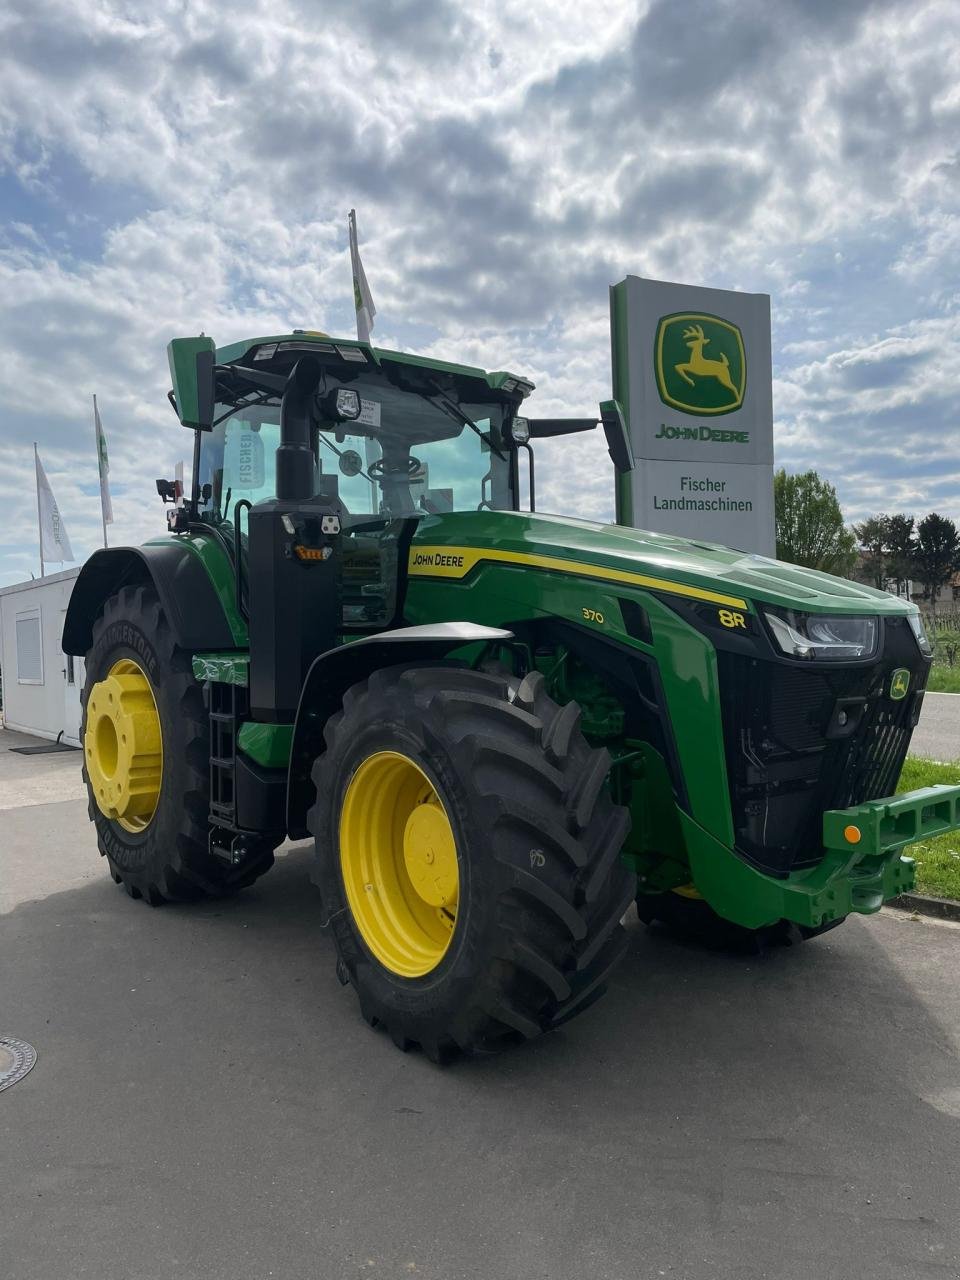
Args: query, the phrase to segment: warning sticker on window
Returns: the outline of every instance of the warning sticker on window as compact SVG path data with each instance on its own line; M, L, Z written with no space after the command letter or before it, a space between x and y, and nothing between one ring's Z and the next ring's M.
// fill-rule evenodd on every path
M356 421L364 425L376 427L380 427L381 423L381 403L376 401L361 398L361 412Z

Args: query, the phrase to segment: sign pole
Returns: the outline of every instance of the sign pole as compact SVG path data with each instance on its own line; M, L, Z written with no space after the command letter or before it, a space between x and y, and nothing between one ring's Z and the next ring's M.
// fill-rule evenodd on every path
M37 506L38 526L41 578L42 579L45 571L43 553L43 539L42 522L40 498L38 453L36 441L34 443L35 465L35 480L37 496Z

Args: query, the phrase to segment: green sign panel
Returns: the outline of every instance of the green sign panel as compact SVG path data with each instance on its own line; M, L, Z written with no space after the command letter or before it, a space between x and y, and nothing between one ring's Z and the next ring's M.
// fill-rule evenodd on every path
M719 415L736 411L742 406L746 384L746 361L741 331L736 325L717 316L705 313L681 312L662 317L657 326L654 355L657 389L664 404L691 415Z
M896 669L892 674L890 686L890 698L895 701L902 700L906 695L908 691L910 682L910 672L906 669Z

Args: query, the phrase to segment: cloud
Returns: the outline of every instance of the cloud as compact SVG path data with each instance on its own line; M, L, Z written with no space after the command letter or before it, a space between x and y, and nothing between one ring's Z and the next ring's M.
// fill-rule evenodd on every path
M796 468L813 464L829 455L831 479L835 480L849 519L860 519L877 509L905 509L920 513L935 506L960 517L960 422L955 407L956 376L951 353L960 343L960 316L912 321L884 337L861 346L830 353L791 370L776 383L775 398L790 425L781 432L777 459Z
M139 539L162 528L154 485L190 444L167 407L166 341L202 329L221 342L300 326L348 333L353 325L344 215L357 207L365 262L378 307L378 342L527 374L539 383L531 413L591 413L610 390L607 286L628 272L772 293L778 461L817 468L836 484L852 518L895 502L920 512L933 504L960 519L955 398L960 287L956 284L960 21L948 0L911 5L817 0L553 3L354 0L254 0L224 16L213 0L158 0L148 8L97 0L13 0L0 16L0 331L0 464L10 540L0 552L0 582L15 580L33 560L31 442L37 439L77 549L96 546L98 523L89 395L98 391L110 440L118 538ZM542 507L605 519L613 517L609 464L599 434L542 445L537 484Z

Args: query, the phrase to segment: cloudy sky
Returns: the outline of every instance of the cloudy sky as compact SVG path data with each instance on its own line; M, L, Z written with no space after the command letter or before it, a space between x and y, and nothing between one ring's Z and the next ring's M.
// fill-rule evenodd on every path
M960 14L954 1L874 4L851 0L549 0L257 0L231 5L182 0L6 0L0 19L0 585L37 570L32 446L38 443L78 555L94 549L100 533L90 395L97 391L108 436L116 514L111 541L138 541L163 527L153 482L190 449L167 403L166 341L202 330L223 342L298 327L353 332L345 214L357 206L364 262L378 308L377 343L523 373L538 383L531 413L589 413L609 391L608 286L628 273L772 294L776 460L792 470L814 466L837 486L849 519L880 509L960 515ZM611 483L598 440L554 444L541 469L542 507L597 518L612 516Z

